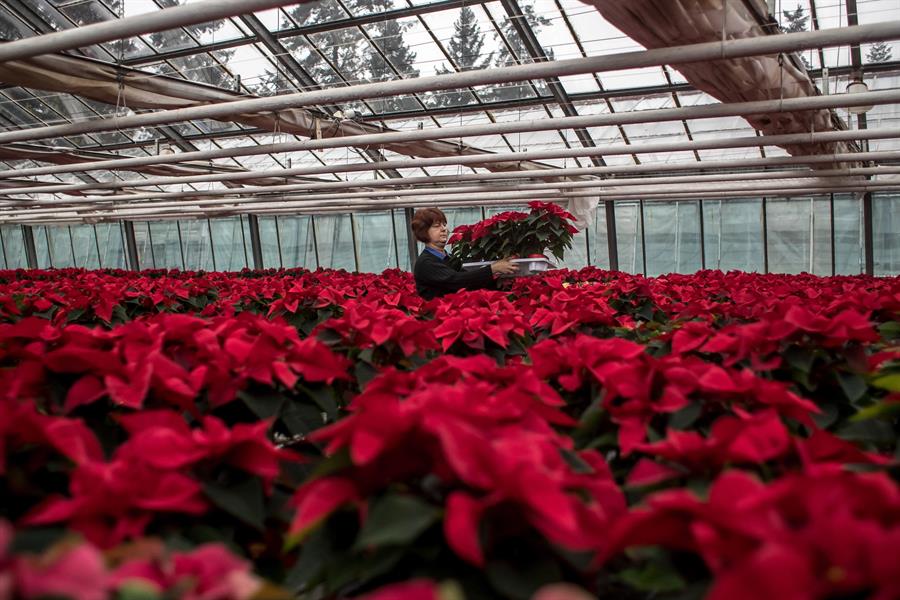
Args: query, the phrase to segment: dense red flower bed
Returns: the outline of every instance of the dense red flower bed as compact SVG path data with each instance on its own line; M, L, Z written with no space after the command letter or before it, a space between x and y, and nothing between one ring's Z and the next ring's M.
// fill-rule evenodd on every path
M427 302L416 295L409 274L394 270L378 275L306 270L205 273L60 270L0 273L0 597L143 598L242 599L260 595L391 599L448 598L793 598L900 597L900 467L900 282L897 278L789 276L710 272L647 278L589 268L518 279L505 291L462 292Z

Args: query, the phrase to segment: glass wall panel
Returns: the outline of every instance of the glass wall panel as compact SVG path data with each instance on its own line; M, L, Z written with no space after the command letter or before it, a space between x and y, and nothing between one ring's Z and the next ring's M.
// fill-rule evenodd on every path
M241 229L240 229L244 263L249 267L253 267L253 261L252 240L250 230L250 224L249 215L240 215Z
M78 225L71 225L69 228L72 238L72 245L74 248L74 261L76 266L88 269L96 269L100 267L100 260L94 226L89 224L82 224Z
M900 275L900 194L893 192L872 194L873 234L874 272L875 276L893 276Z
M594 217L588 228L589 232L588 239L589 243L591 264L600 268L609 269L609 254L607 225L605 203L601 201L594 211Z
M3 252L3 257L5 261L5 267L9 269L23 268L27 268L27 259L25 249L24 237L21 225L9 224L0 225L0 236L2 236Z
M700 210L698 201L675 201L671 202L644 202L644 216L645 238L648 276L656 276L666 273L691 273L701 269Z
M314 271L318 266L316 254L314 231L311 225L312 221L310 216L299 215L277 216L283 265L285 268L304 267Z
M343 269L354 272L356 266L351 229L350 214L339 214L337 215L320 215L313 218L316 230L316 238L320 266L324 268Z
M588 233L584 229L573 235L572 248L566 251L563 260L559 261L547 251L547 255L550 260L561 268L566 268L576 270L585 267L588 263L587 249Z
M179 236L178 221L154 221L149 223L153 255L156 268L161 269L184 269L184 265Z
M55 268L60 268L75 267L75 262L72 247L72 243L69 230L67 226L50 226L46 227L49 238L49 244L51 264Z
M407 271L412 270L408 248L409 238L412 234L406 221L404 209L392 209L395 230L397 237L397 244L399 256L399 262L400 268Z
M282 267L282 260L279 241L280 233L275 216L258 216L258 222L260 239L264 268L278 268Z
M241 220L240 216L209 220L212 231L212 238L215 261L215 269L219 271L238 271L248 266Z
M862 233L862 203L859 198L849 194L834 194L835 274L859 274L865 271L864 237Z
M139 264L141 270L158 268L150 233L149 222L134 222L133 224Z
M616 227L619 270L631 273L643 273L644 269L641 245L641 231L640 204L636 202L617 202L616 207Z
M186 270L199 270L210 271L216 269L213 258L212 249L209 237L209 225L205 219L183 220L178 222L181 235L181 244Z
M126 268L126 264L123 237L122 225L119 221L112 223L99 223L94 226L100 251L99 261L102 268Z
M37 267L41 269L51 268L51 262L49 236L48 227L40 225L31 225L37 259Z
M831 275L830 205L827 197L805 198L767 198L768 254L769 271L775 273L798 273L805 272L821 275Z
M359 249L359 271L379 273L388 268L396 268L398 264L398 249L395 238L391 212L367 212L354 215L356 231L356 237Z
M762 199L728 199L726 200L703 200L706 266L710 269L731 270L741 270L749 272L764 272L764 255L762 221Z

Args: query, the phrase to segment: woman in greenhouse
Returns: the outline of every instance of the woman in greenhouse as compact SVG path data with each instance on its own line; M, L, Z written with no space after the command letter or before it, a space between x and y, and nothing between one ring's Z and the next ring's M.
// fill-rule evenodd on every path
M414 269L414 276L417 292L427 300L460 290L489 289L494 287L493 274L512 274L519 268L506 258L477 269L461 272L461 267L450 262L445 248L449 233L445 214L438 208L418 209L413 217L411 225L415 238L426 245L416 261Z

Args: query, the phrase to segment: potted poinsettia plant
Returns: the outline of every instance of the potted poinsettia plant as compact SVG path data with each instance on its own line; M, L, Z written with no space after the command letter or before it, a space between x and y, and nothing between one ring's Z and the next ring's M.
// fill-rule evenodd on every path
M520 273L527 274L533 271L545 270L550 264L544 253L549 252L558 260L563 260L565 251L571 248L573 236L577 231L573 224L575 217L554 203L535 201L529 203L530 212L508 211L493 216L472 225L462 225L455 228L448 242L452 247L452 256L464 266L479 267L485 262L507 257L516 257L515 261L526 263L520 266Z

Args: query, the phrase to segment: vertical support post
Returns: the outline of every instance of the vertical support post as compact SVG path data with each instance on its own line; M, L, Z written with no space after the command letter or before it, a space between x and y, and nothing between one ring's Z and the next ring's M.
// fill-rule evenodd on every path
M833 277L836 273L836 246L835 223L835 212L834 195L832 192L829 196L830 226L830 243L831 251L830 255L831 263L831 274Z
M25 225L21 225L25 247L26 261L28 269L38 269L38 264L36 250L34 240L33 230L31 226Z
M865 265L865 274L870 275L874 275L875 271L874 258L874 239L873 216L872 195L869 191L863 194L863 217L864 239Z
M412 233L411 222L414 214L412 208L406 207L408 208L404 208L405 221L407 232L407 242L408 240L407 248L409 255L411 269L414 269L416 260L418 253L417 241Z
M360 261L358 240L357 238L356 221L353 212L349 213L351 229L351 240L353 248L353 252L355 268L355 272L360 273Z
M392 232L392 237L395 259L395 265L398 269L400 268L399 255L399 249L394 211L396 210L392 208L390 210L390 216Z
M253 214L248 215L250 234L252 255L253 261L253 268L258 270L265 268L264 265L261 243L261 239L259 227L259 220L257 215Z
M619 270L619 263L618 256L616 222L615 201L605 201L604 204L606 220L608 256L609 260L609 269L615 271Z
M639 199L639 219L641 234L640 233L642 264L642 274L646 277L648 272L647 267L646 242L645 225L644 203L643 199Z
M316 226L315 215L310 215L309 217L312 234L314 250L314 254L316 263L316 268L318 269L320 265L319 250L318 245L317 230Z
M71 229L71 226L66 226L67 231L70 244L70 248L72 255L72 261L74 268L79 266L77 261L76 256L73 237Z
M701 262L701 269L706 270L705 234L705 223L703 199L698 200L699 220L700 252Z
M275 221L275 227L276 241L278 252L279 268L283 268L283 256L281 244L280 227L280 223L279 218L277 215L273 217Z
M206 220L207 224L207 228L210 245L211 256L213 267L213 271L218 271L216 259L215 248L213 240L213 235L211 225L211 221L208 217Z
M584 231L585 233L586 258L586 265L589 266L592 264L591 258L590 237L590 227L586 226Z
M95 246L97 252L98 264L98 268L103 268L102 260L99 243L99 235L96 226L96 224L92 224L92 228L94 236Z
M139 263L136 240L133 221L126 221L122 222L125 242L125 249L126 267L137 272L141 267Z
M56 266L54 261L53 250L53 245L49 237L49 226L45 224L42 228L45 239L50 267L53 268Z
M181 257L182 271L186 271L186 261L184 251L184 246L182 238L182 234L180 226L180 221L176 220L176 230L178 238L180 254Z
M2 231L2 227L0 227L0 252L2 252L3 260L3 265L4 269L9 269L9 264L8 260Z
M767 212L767 198L762 196L761 213L762 223L763 245L764 273L769 273L769 264L768 241Z

